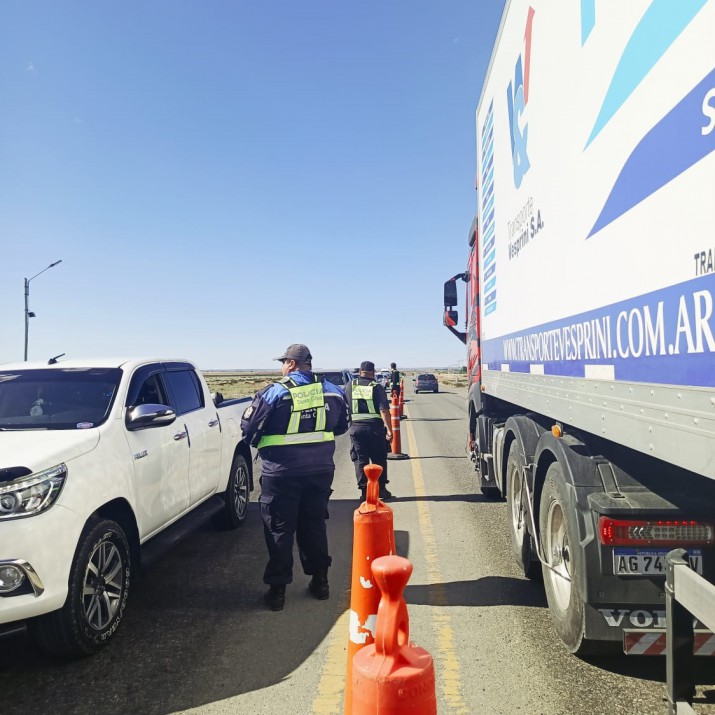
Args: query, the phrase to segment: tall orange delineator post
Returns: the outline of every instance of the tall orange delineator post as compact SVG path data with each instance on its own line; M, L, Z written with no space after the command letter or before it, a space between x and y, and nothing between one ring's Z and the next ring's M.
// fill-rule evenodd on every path
M354 536L353 545L347 670L346 675L345 714L349 715L351 711L351 673L353 657L363 647L374 642L377 611L381 596L380 590L375 584L371 569L372 563L379 557L395 553L395 545L392 509L379 500L379 478L382 472L381 465L369 464L363 467L368 480L366 499L354 513Z
M354 657L352 672L352 715L437 715L434 665L432 658L426 650L415 646L409 642L409 619L403 592L412 571L412 565L407 559L397 556L386 556L375 560L372 566L373 576L383 594L379 604L374 644L361 649Z
M400 384L399 407L399 419L405 419L404 410L404 381L405 380L401 379Z
M397 395L393 393L390 407L392 435L391 450L387 455L387 459L408 459L409 455L402 453L401 448L400 426L399 407Z

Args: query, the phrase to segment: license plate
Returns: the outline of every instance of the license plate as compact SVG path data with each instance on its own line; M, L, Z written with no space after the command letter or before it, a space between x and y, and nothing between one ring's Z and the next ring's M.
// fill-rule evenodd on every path
M648 575L666 575L666 555L669 550L647 550L635 548L615 548L613 554L614 574L625 576ZM688 549L688 556L690 567L702 576L702 552L698 549Z

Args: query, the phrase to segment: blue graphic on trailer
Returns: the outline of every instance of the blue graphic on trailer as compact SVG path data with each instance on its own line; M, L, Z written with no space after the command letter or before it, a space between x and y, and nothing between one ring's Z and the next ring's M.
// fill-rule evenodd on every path
M706 4L707 0L653 0L632 35L622 55L604 99L600 111L586 145L590 144L616 113L657 62L692 20L699 10ZM585 27L592 21L595 25L595 9L592 0L582 0L582 41Z
M637 382L708 387L715 387L715 272L688 281L617 303L499 337L482 341L482 363L491 370L500 371L506 364L510 372L530 373L532 365L543 366L543 374L584 378L587 366L612 366L614 379Z
M481 218L480 223L482 238L482 256L481 261L485 271L485 316L495 311L497 306L496 297L496 267L494 187L493 164L494 143L493 128L493 100L489 107L483 128L481 141L482 155L480 201Z
M715 133L712 120L708 128L704 120L703 107L705 99L715 86L715 70L713 70L654 127L650 130L632 152L621 171L601 212L589 234L589 238L616 219L715 150ZM715 105L711 112L715 118Z
M715 107L711 106L714 71L709 74L645 135L631 153L616 180L587 238L591 237L671 181L713 151L715 147L715 135L712 131L715 120ZM603 101L596 121L586 144L586 149L614 116L663 55L703 7L708 0L653 0L636 27L624 50ZM582 45L587 41L596 23L595 0L581 0L581 31ZM703 118L711 120L709 126Z

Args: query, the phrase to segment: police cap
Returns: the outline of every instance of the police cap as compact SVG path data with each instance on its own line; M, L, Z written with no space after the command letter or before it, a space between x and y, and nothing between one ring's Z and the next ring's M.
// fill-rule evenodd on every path
M312 356L308 347L303 344L290 344L283 355L274 359L279 361L294 360L299 364L300 364L312 361Z

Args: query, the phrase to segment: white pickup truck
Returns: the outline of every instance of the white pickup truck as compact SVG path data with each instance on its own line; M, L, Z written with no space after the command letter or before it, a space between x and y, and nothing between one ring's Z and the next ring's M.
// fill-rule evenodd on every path
M40 646L51 653L76 655L93 653L108 641L120 624L132 581L142 566L211 515L226 528L236 528L244 521L253 484L250 447L241 440L240 418L248 399L223 401L211 395L201 374L190 362L149 359L85 361L69 360L54 364L22 363L0 366L0 635L22 630L27 626Z

